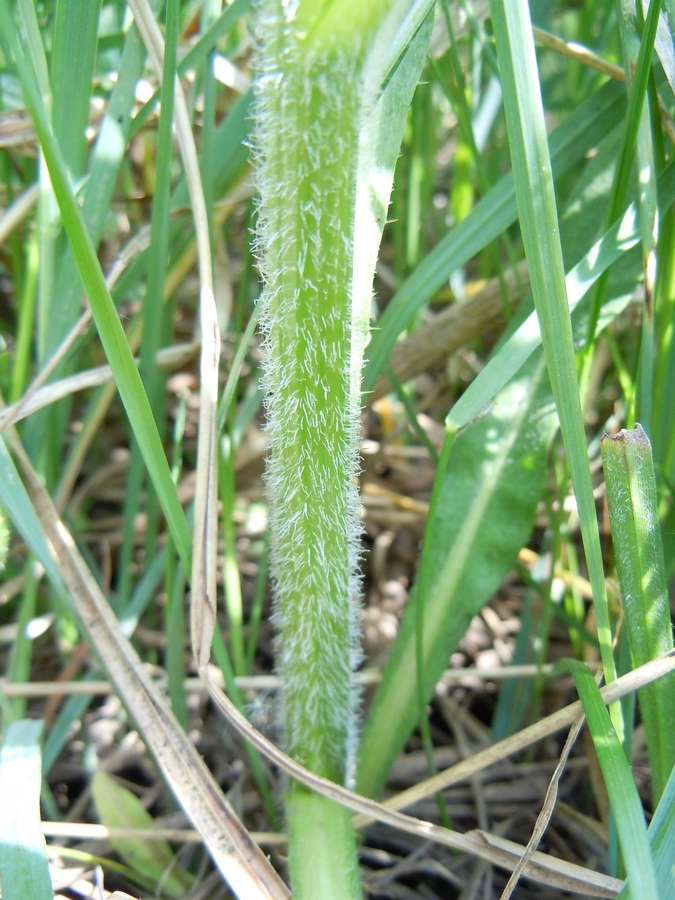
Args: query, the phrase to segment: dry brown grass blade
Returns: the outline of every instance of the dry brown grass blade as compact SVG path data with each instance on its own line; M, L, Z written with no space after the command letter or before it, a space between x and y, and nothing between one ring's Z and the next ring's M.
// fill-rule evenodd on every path
M479 831L462 834L390 809L386 806L352 792L307 770L280 750L252 726L212 680L207 667L202 667L199 672L208 687L211 698L229 723L261 752L291 776L312 789L359 813L369 821L378 821L397 829L478 857L511 872L525 852L525 847ZM535 851L525 867L524 876L537 882L589 897L616 897L623 886L622 881Z
M395 345L390 356L390 362L398 379L403 383L413 378L443 360L475 338L505 324L504 305L499 279L493 278L470 299L452 305L416 330L406 339ZM527 289L529 282L526 262L521 262L516 269L504 273L509 302L513 307L521 296L521 289ZM381 375L367 401L372 402L393 391L387 376Z
M290 896L287 888L237 817L193 745L176 720L165 697L150 678L132 645L121 633L112 610L63 523L15 433L8 431L6 438L24 474L25 484L75 608L122 701L135 721L179 803L203 838L215 863L236 895L243 898L268 898L278 900Z

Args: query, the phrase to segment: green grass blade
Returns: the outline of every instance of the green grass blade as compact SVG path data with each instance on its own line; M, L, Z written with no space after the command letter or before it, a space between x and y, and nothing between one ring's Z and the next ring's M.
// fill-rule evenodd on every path
M522 233L547 365L576 498L593 595L603 667L607 681L615 680L616 672L612 649L612 633L605 587L602 557L577 379L572 331L565 286L565 279L553 182L529 12L525 0L492 0L491 5L504 97L504 101Z
M112 369L135 436L140 446L183 565L189 572L191 561L191 538L148 401L114 304L106 285L93 244L84 224L81 210L72 192L59 149L48 123L42 103L37 91L33 75L26 62L6 0L0 0L0 34L8 56L17 66L59 204L63 221L87 292L101 340Z
M52 109L52 100L48 64L43 40L35 3L30 0L18 0L18 13L25 37L27 51L36 76L37 84L46 107L48 111Z
M234 461L235 449L230 435L226 434L220 439L219 450L219 484L222 509L223 535L225 544L223 566L223 581L230 636L230 641L235 675L240 676L247 673L241 581L236 550L236 537L234 517L236 496L235 485L235 470Z
M15 529L23 538L48 575L53 585L61 590L62 595L65 596L65 592L59 571L51 556L40 521L35 513L20 476L8 451L4 440L0 437L0 505L12 521Z
M621 743L617 736L597 685L589 669L582 663L571 661L571 668L588 723L609 796L628 878L630 897L634 900L658 900L659 896L643 810L634 780Z
M36 613L38 589L38 580L33 566L34 560L29 556L26 565L26 572L19 613L16 623L18 633L12 645L6 671L6 676L9 682L25 682L29 680L32 657L33 639L30 633L30 624ZM26 699L18 697L12 702L11 719L20 719L25 715L26 705Z
M635 668L673 647L673 639L668 592L665 576L662 544L658 518L656 483L649 440L639 424L634 431L623 430L616 436L605 436L601 445L614 550L632 661ZM654 799L658 803L675 763L675 732L672 719L675 708L675 682L671 679L664 679L643 689L639 695L652 771Z
M171 176L173 156L174 90L175 85L179 15L178 4L173 0L166 4L166 34L162 81L162 101L157 138L156 172L151 221L151 240L146 291L143 302L143 329L141 342L139 370L158 428L162 432L162 407L164 379L156 365L156 355L163 341L170 343L166 338L167 326L164 317L164 290L168 259ZM138 442L134 440L130 459L124 515L124 535L120 556L118 590L118 609L124 609L131 589L135 535L134 524L139 507L145 478L143 459ZM147 525L145 539L146 557L153 557L157 526L156 496L150 489L146 502Z
M620 215L625 203L632 171L632 164L636 147L651 65L654 43L659 17L660 3L651 3L643 32L637 61L635 65L634 77L629 94L628 105L606 219L608 225ZM588 325L587 342L584 349L584 356L586 360L590 357L595 340L595 328L602 301L606 280L602 278L596 290Z
M0 877L2 881L2 895L5 900L53 900L49 870L46 845L41 826L40 812L41 763L39 742L42 726L41 720L21 720L8 725L0 754L0 844Z

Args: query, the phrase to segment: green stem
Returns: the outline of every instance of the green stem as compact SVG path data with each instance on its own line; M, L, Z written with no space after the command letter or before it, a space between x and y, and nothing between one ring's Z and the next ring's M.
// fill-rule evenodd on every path
M374 163L364 171L363 158L376 152L364 138L379 94L398 26L412 4L409 0L303 0L291 6L278 0L263 0L259 7L259 77L257 91L257 141L261 203L259 238L265 282L262 320L266 334L266 381L271 451L267 475L271 514L271 559L276 588L279 666L283 678L286 740L290 754L308 768L339 783L351 782L356 746L354 663L358 660L358 623L360 534L357 487L361 368L370 308L373 268L381 229L377 224L363 247L355 235L360 214L371 215L379 187L370 181ZM354 835L347 810L294 784L287 795L290 870L296 897L346 898L360 895Z

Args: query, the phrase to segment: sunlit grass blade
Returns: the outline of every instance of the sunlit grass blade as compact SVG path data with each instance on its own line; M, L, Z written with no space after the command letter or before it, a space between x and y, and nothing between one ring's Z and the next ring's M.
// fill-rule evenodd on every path
M634 900L658 900L659 896L643 810L630 767L597 685L589 669L582 663L573 660L570 665L584 710L609 796L628 878L630 897Z
M41 760L39 743L42 727L41 720L20 720L9 725L6 730L0 756L0 807L2 811L0 818L0 877L2 881L2 896L8 900L52 900L53 896L49 871L46 846L40 823Z
M550 159L528 8L525 0L492 0L491 4L502 83L521 228L546 360L576 498L593 595L603 667L608 682L617 677L612 650L612 633L604 579L604 572L577 379L573 339L568 304Z
M26 97L46 160L66 231L78 264L102 342L115 376L121 396L157 492L178 552L188 572L191 564L191 539L147 398L132 356L118 315L102 274L93 244L84 223L81 210L73 194L59 149L50 127L31 71L24 56L9 7L6 0L0 0L0 33L7 55L17 65Z
M656 483L649 440L639 424L634 431L623 430L616 436L605 436L601 445L615 558L632 661L635 668L673 647L672 627L657 507ZM654 800L658 803L675 763L675 731L672 724L675 711L675 682L671 679L663 679L642 690L639 696L651 766Z

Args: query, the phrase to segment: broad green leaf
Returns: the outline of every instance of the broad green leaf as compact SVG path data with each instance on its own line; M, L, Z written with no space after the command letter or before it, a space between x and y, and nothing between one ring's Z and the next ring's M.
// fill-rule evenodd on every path
M8 725L0 754L0 873L3 900L49 900L53 897L45 841L41 826L40 811L41 764L39 741L42 729L42 720L19 720Z
M382 4L374 0L302 0L292 8L278 0L267 0L258 6L259 43L257 98L258 182L261 196L258 237L264 288L262 299L266 336L265 383L267 389L271 451L267 465L280 670L284 681L284 715L288 753L313 771L341 784L352 776L356 728L353 665L358 652L355 643L358 540L356 474L361 368L372 297L372 283L396 159L410 103L424 61L432 24L427 1ZM360 897L353 831L346 811L291 781L286 797L291 881L297 897ZM401 36L403 56L395 49Z
M455 439L439 491L436 520L428 525L425 544L431 539L427 560L423 565L428 574L424 596L424 628L425 694L429 697L451 653L466 630L472 616L497 587L530 534L534 514L545 479L545 451L556 429L555 413L544 373L543 359L534 360L503 391L488 414L474 422ZM393 650L367 722L360 751L358 790L368 795L376 795L386 779L390 766L417 721L415 637L416 631L416 604L420 603L419 579L408 603Z
M163 893L176 898L184 898L194 879L176 861L169 843L163 840L140 840L136 837L132 838L113 837L109 840L117 852L130 867L145 876L154 879ZM101 824L109 828L144 828L151 831L154 826L153 819L136 796L105 771L97 769L92 779L92 794Z

